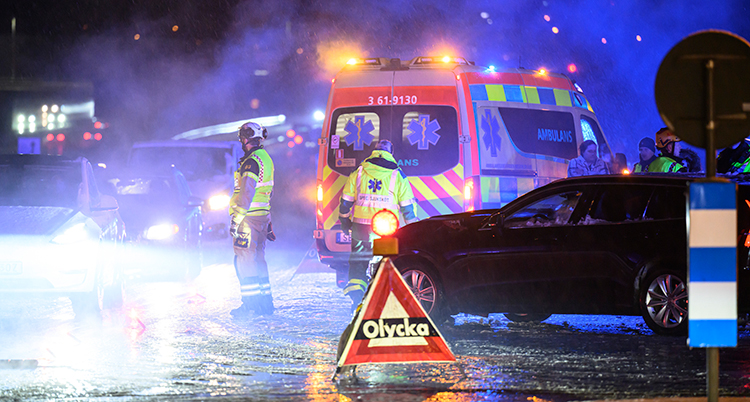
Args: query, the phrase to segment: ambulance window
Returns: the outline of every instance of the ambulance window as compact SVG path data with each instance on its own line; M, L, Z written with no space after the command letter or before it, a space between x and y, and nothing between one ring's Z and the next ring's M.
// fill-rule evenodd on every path
M346 175L350 174L363 160L369 156L381 137L381 122L386 125L388 120L382 118L381 114L377 113L371 108L350 108L335 110L332 121L336 123L332 127L329 139L328 164L331 169L339 173Z
M597 144L598 150L598 157L604 159L606 162L611 163L612 159L611 151L602 134L601 130L595 120L592 119L584 115L581 115L581 129L584 142L585 140L592 140Z
M440 174L456 166L459 161L459 151L457 117L456 109L449 106L393 106L394 124L400 123L400 127L394 129L394 158L407 176L419 176ZM396 132L401 132L400 139L396 137Z
M561 112L546 110L511 108L499 108L500 115L515 148L522 153L531 154L526 156L534 157L534 154L568 159L572 159L578 156L578 146L575 140L575 125L573 115L568 112ZM498 140L498 151L502 152L503 147L508 147ZM495 122L486 126L494 130ZM486 129L480 137L484 138L486 134ZM488 148L488 144L482 143Z

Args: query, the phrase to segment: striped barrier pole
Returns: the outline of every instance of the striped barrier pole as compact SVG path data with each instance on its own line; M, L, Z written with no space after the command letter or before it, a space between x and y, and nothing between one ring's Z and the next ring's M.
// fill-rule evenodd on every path
M719 347L736 347L738 335L737 316L737 277L736 244L737 240L736 183L713 180L689 183L689 217L687 225L689 243L688 260L688 346L707 348L707 394L709 402L718 401L718 391Z

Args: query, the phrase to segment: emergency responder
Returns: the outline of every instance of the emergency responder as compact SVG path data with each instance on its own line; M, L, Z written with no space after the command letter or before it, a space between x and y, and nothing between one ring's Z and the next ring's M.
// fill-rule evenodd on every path
M372 255L372 242L374 238L371 228L372 217L380 210L387 209L397 215L400 210L406 224L417 221L414 196L409 182L404 173L398 166L392 154L393 146L389 140L380 140L372 153L349 177L340 201L339 216L342 230L346 233L351 232L351 252L349 260L349 281L343 292L352 299L352 311L361 302L368 285L366 273Z
M649 172L649 167L652 162L657 158L656 154L655 141L649 137L645 137L640 140L639 145L639 162L635 163L633 173L644 173Z
M737 174L750 172L750 140L747 138L738 143L724 149L718 154L716 167L717 173Z
M664 172L668 173L681 172L686 172L687 168L681 164L682 160L678 157L681 147L681 139L671 132L667 127L664 127L655 134L655 143L661 155L654 160L648 167L648 172Z
M261 315L271 315L274 309L267 264L265 260L265 240L275 240L270 217L270 203L274 182L274 163L261 144L267 136L267 130L262 126L254 122L247 122L239 128L238 137L245 152L234 175L234 191L230 201L229 209L231 216L230 232L232 236L235 256L234 263L240 286L242 305L230 312L234 316L246 316L252 311Z

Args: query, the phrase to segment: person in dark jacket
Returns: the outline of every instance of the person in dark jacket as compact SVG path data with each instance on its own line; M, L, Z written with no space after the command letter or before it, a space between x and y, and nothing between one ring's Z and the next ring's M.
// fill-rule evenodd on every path
M689 172L701 172L702 170L701 158L696 152L690 149L685 148L680 150L679 156L683 161Z
M723 149L718 155L716 168L718 173L736 174L741 173L746 173L750 172L750 142L746 139L730 147Z
M639 162L635 163L633 169L633 173L645 173L649 171L648 168L651 163L657 158L656 153L655 143L654 139L649 137L645 137L640 140L639 145Z

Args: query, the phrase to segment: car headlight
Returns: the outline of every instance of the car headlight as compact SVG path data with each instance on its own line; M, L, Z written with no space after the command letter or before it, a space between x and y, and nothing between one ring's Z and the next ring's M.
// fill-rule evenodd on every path
M70 227L66 229L60 234L54 237L51 241L57 244L68 244L80 242L86 240L92 239L93 237L89 230L85 227L85 223L81 222Z
M213 196L209 198L208 202L210 210L218 210L227 209L229 205L230 200L230 196L225 194L219 194Z
M145 238L149 240L164 240L169 238L179 232L179 226L175 224L164 223L166 224L153 225L148 228L145 233Z

